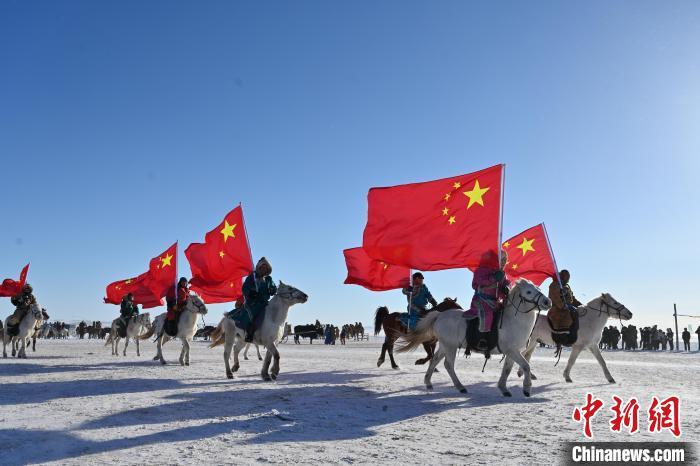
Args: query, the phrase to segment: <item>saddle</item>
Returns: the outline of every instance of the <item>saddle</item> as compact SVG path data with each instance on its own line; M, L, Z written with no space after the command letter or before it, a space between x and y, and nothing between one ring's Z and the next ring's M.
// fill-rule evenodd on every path
M547 320L551 330L551 336L556 345L570 347L577 342L579 323L579 316L577 311L570 312L572 319L572 324L567 328L557 329L548 315Z
M491 330L488 332L479 332L479 317L472 317L467 320L466 341L465 353L470 355L471 351L483 352L488 355L492 350L498 346L498 325L501 318L502 310L498 309L495 313L493 318ZM485 347L479 345L482 339L486 340L487 346Z
M250 313L243 307L237 308L227 313L227 317L235 322L236 326L242 329L247 329L251 325L252 321Z

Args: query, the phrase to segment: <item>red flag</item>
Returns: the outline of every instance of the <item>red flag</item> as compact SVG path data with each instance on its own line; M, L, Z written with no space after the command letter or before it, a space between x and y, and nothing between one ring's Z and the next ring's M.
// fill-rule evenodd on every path
M405 267L390 265L382 261L378 261L370 258L362 248L352 248L343 251L348 272L347 277L344 282L346 284L356 284L373 291L382 291L407 287L410 283L409 277L410 269Z
M133 293L135 304L141 304L145 309L163 305L162 297L166 295L168 290L174 286L176 280L177 242L161 254L151 259L149 265L149 270L136 277L114 282L107 286L106 291L105 303L120 304L123 296L129 293Z
M368 220L364 232L363 247L371 258L392 264L425 271L429 271L485 265L496 267L500 240L500 229L504 165L498 165L474 173L433 181L382 188L371 188L368 195ZM483 264L484 257L489 257L488 263Z
M205 235L205 243L191 243L184 252L192 269L192 278L190 282L190 288L201 296L205 303L217 303L234 301L242 295L240 279L246 276L253 270L252 260L246 236L242 209L239 205L226 215L219 225Z
M545 229L543 224L539 224L503 242L503 249L508 255L508 263L505 269L506 274L509 279L524 278L528 279L538 286L548 278L556 279L556 267Z
M0 285L0 297L11 297L16 295L20 293L26 283L26 279L29 267L28 263L21 271L19 282L12 279L5 279Z

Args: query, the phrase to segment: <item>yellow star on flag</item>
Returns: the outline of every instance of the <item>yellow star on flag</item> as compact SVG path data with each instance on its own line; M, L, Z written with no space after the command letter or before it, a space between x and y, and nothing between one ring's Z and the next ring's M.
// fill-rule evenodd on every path
M483 200L483 196L491 187L481 188L477 179L473 188L473 189L469 191L465 191L464 193L469 199L467 208L468 210L474 203L484 206Z
M454 216L450 216L449 220L448 221L449 224L451 225L455 223L456 221L456 217Z
M442 215L445 216L447 216L449 212L449 210L446 206L442 211Z
M232 288L234 287L234 283L232 281L230 284L231 289Z
M131 279L127 279L124 283L126 285L127 285L133 282L132 281Z
M168 254L167 253L166 257L160 259L163 267L168 266L172 266L171 261L173 257L172 255Z
M513 264L512 267L513 270L517 270L518 266L517 264Z
M224 251L220 251L219 254L219 255L222 259L225 255Z
M511 244L507 241L502 245L506 248L508 248L510 245Z
M533 251L534 253L535 249L531 246L534 241L534 239L530 240L528 240L524 236L523 241L520 245L516 247L522 250L523 254L524 257L528 251Z
M453 184L453 188L458 189L461 187L461 183L460 182L456 182Z
M233 231L237 224L230 225L227 221L226 219L224 227L220 232L224 237L224 241L226 242L229 237L231 237L235 238L235 235Z
M450 199L451 195L450 193L446 193L444 197L444 200L447 201Z

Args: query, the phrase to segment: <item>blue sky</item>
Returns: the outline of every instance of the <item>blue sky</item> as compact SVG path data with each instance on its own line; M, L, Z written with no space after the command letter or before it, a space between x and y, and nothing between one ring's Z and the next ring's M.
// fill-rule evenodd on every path
M361 245L368 188L459 175L503 162L507 164L504 233L508 237L544 220L560 265L571 270L574 290L584 302L607 290L634 311L636 324L671 326L674 301L683 313L700 315L696 300L700 190L696 181L700 166L700 5L695 2L345 2L7 1L0 3L0 157L2 164L3 221L0 230L0 276L16 277L25 261L31 260L30 280L41 303L58 319L112 319L118 308L100 303L107 283L146 271L148 259L179 239L181 271L189 272L182 250L197 241L239 202L243 202L254 257L268 256L276 277L309 293L309 303L291 309L290 322L362 322L369 326L375 307L385 304L397 310L404 304L400 291L377 293L344 284L343 248ZM455 270L427 274L427 283L437 297L454 296L467 303L471 293L469 271ZM230 306L212 306L208 324ZM9 299L0 301L1 313L10 313Z

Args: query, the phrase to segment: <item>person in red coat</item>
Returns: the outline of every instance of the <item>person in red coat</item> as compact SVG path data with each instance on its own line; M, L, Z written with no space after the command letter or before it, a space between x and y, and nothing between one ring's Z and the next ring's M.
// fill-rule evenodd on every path
M177 325L180 314L185 307L188 299L189 299L189 285L188 281L185 277L181 277L179 280L175 290L171 289L166 298L167 305L166 322L166 330L168 334L173 335L177 334Z
M487 343L486 338L486 334L491 331L494 313L502 307L508 294L510 282L506 277L503 269L507 262L507 255L505 251L502 252L501 257L500 268L495 268L491 265L498 262L494 251L489 251L482 256L481 266L475 270L472 283L472 287L475 292L471 302L471 306L466 315L473 315L479 317L479 331L483 334L479 346L486 347Z

